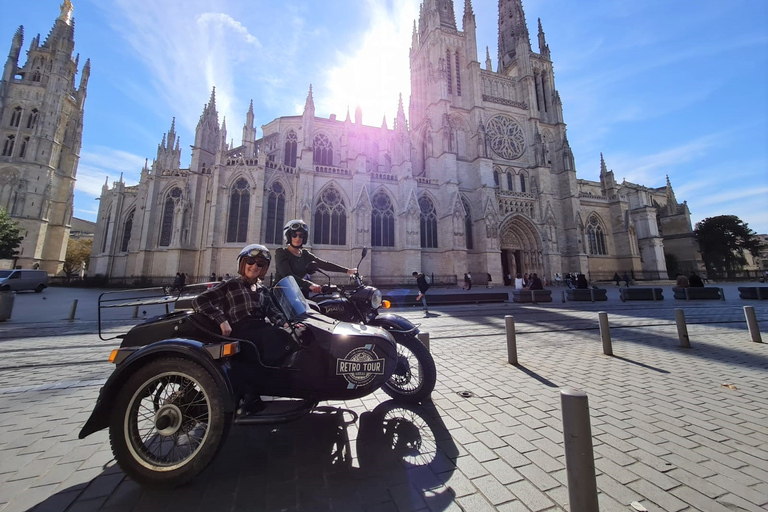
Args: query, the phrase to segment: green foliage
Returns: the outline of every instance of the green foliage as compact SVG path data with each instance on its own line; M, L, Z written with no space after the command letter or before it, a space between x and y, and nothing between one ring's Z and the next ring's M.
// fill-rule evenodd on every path
M79 240L69 239L65 259L63 266L63 271L67 277L71 277L79 273L84 262L87 268L91 252L93 239L77 239Z
M3 208L0 208L0 259L11 259L17 256L17 249L24 237L21 234L21 229L17 223L9 216Z
M696 225L694 232L699 243L705 265L710 275L719 276L730 276L732 272L741 270L747 262L745 256L747 252L757 257L761 246L760 240L756 238L756 233L735 215L722 215L705 219Z

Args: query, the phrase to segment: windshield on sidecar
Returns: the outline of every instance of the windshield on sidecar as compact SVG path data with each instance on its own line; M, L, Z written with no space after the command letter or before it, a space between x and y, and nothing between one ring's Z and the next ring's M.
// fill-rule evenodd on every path
M288 321L296 320L306 314L311 309L306 299L303 295L293 276L287 276L279 281L272 290L274 298L285 315Z

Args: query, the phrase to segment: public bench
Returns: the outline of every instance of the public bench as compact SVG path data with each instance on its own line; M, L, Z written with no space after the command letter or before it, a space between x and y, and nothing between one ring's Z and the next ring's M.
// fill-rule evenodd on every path
M633 300L663 300L663 288L641 287L625 287L620 289L620 297L622 301Z
M478 303L500 303L507 302L509 299L507 292L459 293L453 293L433 294L428 292L426 298L429 307L440 305L475 304ZM416 300L417 294L411 292L406 294L385 293L382 299L389 300L394 307L403 307L416 305L420 306L421 302Z
M692 300L724 300L724 296L722 293L722 289L718 287L674 287L672 288L675 299Z
M551 290L516 290L518 289L512 291L513 298L513 302L518 303L529 303L552 302Z
M768 299L768 286L752 286L750 287L738 287L740 299L755 299L759 300Z
M596 289L590 288L588 289L569 289L565 291L567 300L570 301L607 301L607 293L606 289Z

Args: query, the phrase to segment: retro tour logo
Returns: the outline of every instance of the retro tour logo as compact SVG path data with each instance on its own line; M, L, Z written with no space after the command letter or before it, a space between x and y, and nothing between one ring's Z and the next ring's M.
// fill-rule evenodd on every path
M369 383L378 375L384 375L384 359L378 357L374 351L372 344L368 344L363 347L359 347L354 349L347 354L345 358L337 359L336 374L344 377L349 383L347 389L353 389L359 386L363 386Z

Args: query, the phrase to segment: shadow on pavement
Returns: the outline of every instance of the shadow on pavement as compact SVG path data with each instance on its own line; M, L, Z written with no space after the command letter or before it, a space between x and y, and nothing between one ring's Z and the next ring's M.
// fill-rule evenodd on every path
M296 422L270 426L234 427L214 462L190 483L175 489L167 490L142 487L125 476L114 464L88 483L64 489L28 511L79 510L141 511L146 510L283 510L300 511L391 509L415 509L446 510L454 501L454 493L445 484L453 473L459 452L436 408L430 403L413 406L389 400L357 417L355 412L345 408L324 406Z

